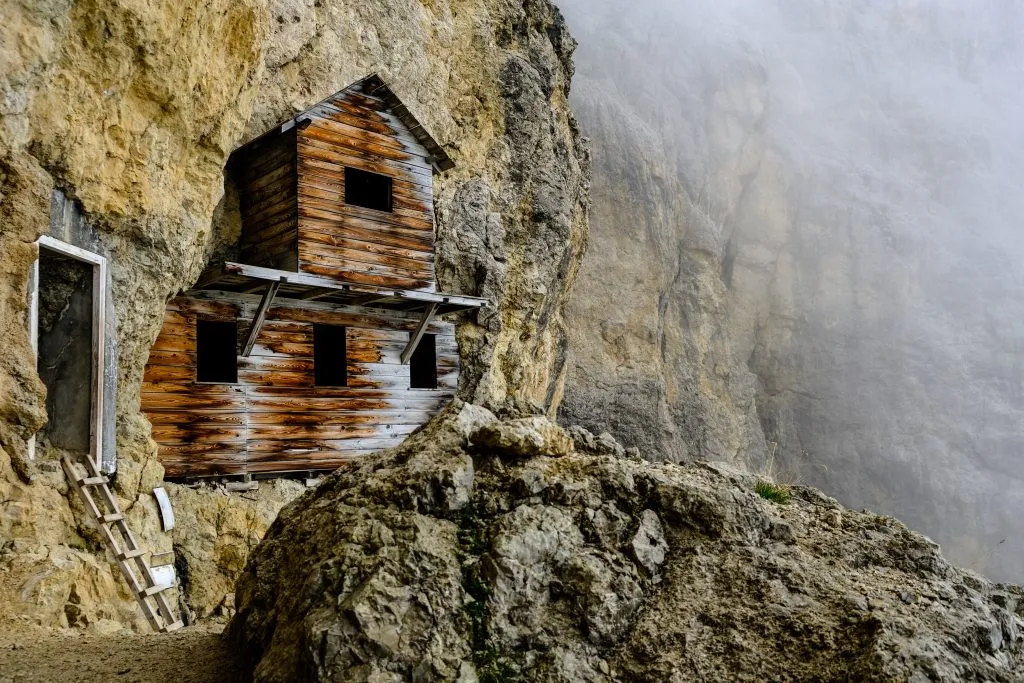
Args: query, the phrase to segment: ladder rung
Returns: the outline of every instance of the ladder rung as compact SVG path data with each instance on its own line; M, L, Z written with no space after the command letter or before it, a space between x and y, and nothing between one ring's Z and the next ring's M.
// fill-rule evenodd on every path
M104 485L108 483L108 479L103 476L98 476L94 477L89 477L83 478L78 480L78 484L82 486Z
M128 550L118 554L116 558L120 561L123 561L134 558L143 556L146 551L141 549L137 549L133 550Z
M170 588L172 586L164 585L157 585L145 589L139 592L139 596L148 597L153 596L161 592Z
M103 523L111 523L124 520L123 514L117 513L110 514L100 515L99 520Z
M183 622L179 620L164 627L163 632L169 632L177 630L183 627Z

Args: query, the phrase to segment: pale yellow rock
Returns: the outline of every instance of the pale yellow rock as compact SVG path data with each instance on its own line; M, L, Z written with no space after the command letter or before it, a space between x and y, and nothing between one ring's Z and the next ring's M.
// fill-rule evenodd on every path
M464 362L459 395L495 408L511 397L535 403L553 414L564 382L565 327L562 312L586 239L589 156L567 102L573 44L557 11L545 0L517 4L494 0L365 0L212 0L202 3L138 0L15 0L6 4L0 32L0 399L0 528L46 550L26 561L18 551L0 557L0 597L19 591L21 570L44 574L59 554L75 547L109 569L111 581L70 611L91 624L133 624L122 581L82 524L82 509L51 476L26 463L26 438L44 424L44 388L36 376L25 326L28 274L35 252L32 243L48 227L51 192L56 185L79 204L109 262L117 327L118 362L116 494L143 547L155 551L176 550L185 572L184 605L201 618L218 610L251 549L288 496L283 491L255 502L214 492L168 487L181 516L173 535L163 533L150 492L163 478L148 423L139 411L142 373L168 298L195 281L213 253L221 253L238 235L237 204L225 190L224 165L232 149L372 71L380 73L456 161L457 169L435 177L439 287L490 298L493 307L461 322L457 331ZM45 600L19 601L13 610L52 623L87 570L50 571ZM98 607L106 601L115 606L109 616Z

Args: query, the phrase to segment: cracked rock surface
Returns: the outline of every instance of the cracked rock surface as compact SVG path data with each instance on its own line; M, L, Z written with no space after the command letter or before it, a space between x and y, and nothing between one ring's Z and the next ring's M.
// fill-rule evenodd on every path
M402 446L374 457L358 470L338 473L285 508L251 558L237 588L238 613L228 629L232 647L248 653L254 680L385 681L569 681L810 680L833 681L1019 680L1024 673L1022 589L992 583L950 566L934 543L890 518L848 510L812 488L796 487L787 506L764 500L754 492L755 478L724 465L652 464L594 449L539 455L529 440L526 453L495 450L470 438L476 431L505 424L523 430L522 415L499 419L458 403Z

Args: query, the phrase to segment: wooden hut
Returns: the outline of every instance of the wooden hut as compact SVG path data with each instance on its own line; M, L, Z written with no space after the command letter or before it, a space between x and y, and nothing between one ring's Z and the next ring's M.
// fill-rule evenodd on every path
M147 363L141 399L169 478L334 469L370 452L395 445L442 408L455 394L459 369L453 324L440 316L483 307L485 299L437 292L434 270L434 224L431 174L452 168L452 161L379 77L371 75L235 151L228 165L239 191L242 228L237 259L210 267L193 289L168 302L164 325Z

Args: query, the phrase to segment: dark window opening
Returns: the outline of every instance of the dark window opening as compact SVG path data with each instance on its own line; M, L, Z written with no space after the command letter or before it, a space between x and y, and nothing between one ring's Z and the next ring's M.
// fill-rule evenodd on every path
M345 184L345 204L386 212L392 212L392 179L387 176L346 167L344 172Z
M432 389L437 387L437 369L435 336L431 334L424 334L410 360L410 366L411 388L419 388Z
M347 387L347 359L346 328L342 326L316 324L313 329L314 371L314 386L339 387Z
M234 384L238 382L237 363L237 338L238 330L236 321L217 321L198 319L196 330L196 381L202 383Z

